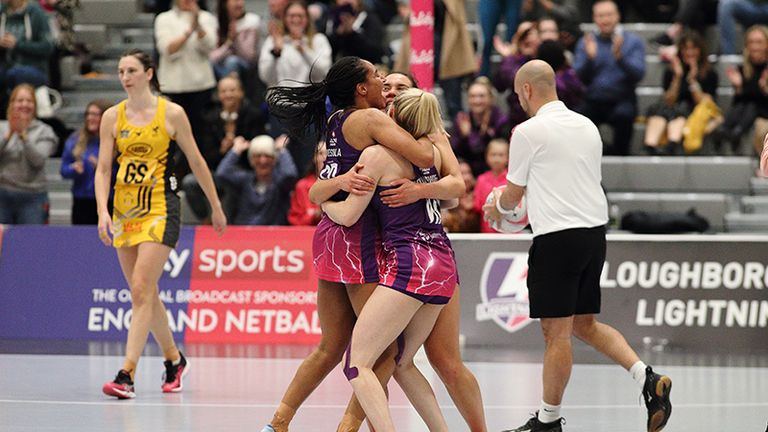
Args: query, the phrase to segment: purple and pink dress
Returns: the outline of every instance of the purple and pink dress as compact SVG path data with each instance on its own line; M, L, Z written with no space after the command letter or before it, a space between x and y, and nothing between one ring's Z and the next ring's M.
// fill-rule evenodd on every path
M379 281L379 273L377 263L377 252L381 250L378 226L378 221L374 210L369 205L356 223L350 227L339 226L324 214L318 225L313 238L313 268L319 280L349 284L375 283ZM318 179L326 180L346 172L353 168L358 161L362 151L356 149L347 143L342 132L343 123L354 110L338 111L330 116L326 139L327 157ZM344 201L349 193L341 191L332 196L330 201Z
M435 304L444 304L449 301L458 283L458 278L454 252L442 224L439 200L433 199L423 199L405 206L394 208L388 206L381 201L380 192L392 186L377 186L370 207L377 213L381 229L383 245L383 253L379 263L380 285L389 287L426 303ZM415 182L427 183L436 182L439 178L436 168L422 169L414 166Z

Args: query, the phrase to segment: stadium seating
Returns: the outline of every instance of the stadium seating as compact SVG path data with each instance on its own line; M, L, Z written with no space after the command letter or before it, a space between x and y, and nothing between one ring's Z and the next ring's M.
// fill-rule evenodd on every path
M768 181L754 177L756 163L751 156L751 145L744 141L739 157L704 156L692 157L605 157L603 163L603 183L611 202L622 212L639 209L650 211L679 212L694 208L710 221L713 231L768 231ZM101 74L90 77L75 77L70 88L63 92L65 103L58 115L69 127L76 128L81 125L85 105L92 99L101 98L117 101L125 96L116 77L117 61L122 52L134 47L153 52L152 26L153 14L139 12L137 2L128 0L83 0L76 17L77 40L87 44L95 56L94 66ZM636 122L631 154L643 155L642 141L645 128L642 116L646 107L658 100L662 93L661 83L665 65L649 44L646 59L646 74L637 91L641 115ZM51 204L51 224L69 224L71 203L70 182L59 176L60 159L51 159L46 166ZM733 92L724 72L726 68L740 64L741 56L728 56L715 59L720 78L717 101L724 110L729 106ZM625 29L639 33L646 41L665 29L667 24L627 23ZM477 23L477 0L469 0L466 5L470 32L476 40L481 32ZM403 25L398 19L387 27L387 41L397 40L402 35ZM245 8L261 14L267 10L266 0L248 0ZM706 36L711 46L717 38L715 29L711 29ZM706 141L702 154L713 154ZM186 211L185 222L195 222L194 218ZM594 27L587 22L582 27L586 32ZM504 23L497 28L500 35L505 31ZM441 98L442 92L437 87L435 93ZM500 59L498 55L493 58L497 64Z

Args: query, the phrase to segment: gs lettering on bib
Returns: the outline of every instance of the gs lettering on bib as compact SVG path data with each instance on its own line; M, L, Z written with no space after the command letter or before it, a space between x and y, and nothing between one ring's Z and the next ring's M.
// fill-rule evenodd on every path
M117 184L125 186L140 185L146 186L151 184L153 180L155 171L159 162L155 159L125 158L121 161L119 170L117 174Z

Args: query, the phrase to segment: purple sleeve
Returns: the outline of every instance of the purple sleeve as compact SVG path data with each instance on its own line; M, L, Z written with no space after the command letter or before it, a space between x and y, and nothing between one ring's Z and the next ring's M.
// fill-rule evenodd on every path
M504 57L496 73L493 78L493 84L499 92L503 92L508 89L512 90L514 87L514 80L517 72L528 59L528 58L522 55L511 55L513 56Z
M571 68L558 72L556 77L557 85L558 98L565 103L568 108L573 109L578 107L582 100L585 92L585 88L573 69Z

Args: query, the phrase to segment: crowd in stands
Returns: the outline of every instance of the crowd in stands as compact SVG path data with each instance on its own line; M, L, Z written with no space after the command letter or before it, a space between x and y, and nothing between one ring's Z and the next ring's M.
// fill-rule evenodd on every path
M544 59L556 72L558 97L570 108L611 129L605 138L604 155L629 155L636 122L646 123L642 146L649 155L700 153L706 136L718 154L738 153L743 140L752 140L759 156L768 127L768 0L608 1L604 0L479 0L480 39L474 42L463 0L435 0L435 81L442 90L443 114L455 154L460 158L468 191L458 207L443 213L447 228L459 232L492 232L480 216L483 201L491 188L505 183L509 134L526 117L512 88L517 70L530 59ZM400 45L386 43L386 25L399 19L408 24L409 8L392 0L320 0L308 4L300 0L270 0L264 16L246 10L244 0L216 0L215 6L200 0L175 0L171 3L145 1L155 9L154 37L161 93L186 109L198 145L215 179L231 222L250 225L315 225L322 213L306 196L324 159L324 147L301 136L290 136L264 104L266 88L323 80L334 59L353 54L377 64L381 71L407 71L410 57L408 26L404 27ZM87 106L82 127L67 137L35 115L40 89L59 85L53 58L78 52L72 28L73 12L80 6L78 0L3 0L0 8L0 114L7 119L0 121L0 223L44 223L48 204L43 168L47 157L62 153L61 176L74 180L72 223L94 223L93 170L98 147L98 121L109 101L94 100ZM644 112L639 112L637 89L646 72L646 55L657 52L664 65L661 98ZM183 157L175 170L189 207L199 221L208 222L210 210ZM647 40L623 27L623 16L644 22L670 22L666 31ZM718 89L720 81L731 84L733 96L727 110ZM725 55L733 55L723 78L719 77L717 62ZM585 12L591 13L592 30L582 32ZM715 38L704 36L713 24L718 25ZM744 46L736 46L740 29ZM499 19L507 28L499 32Z

